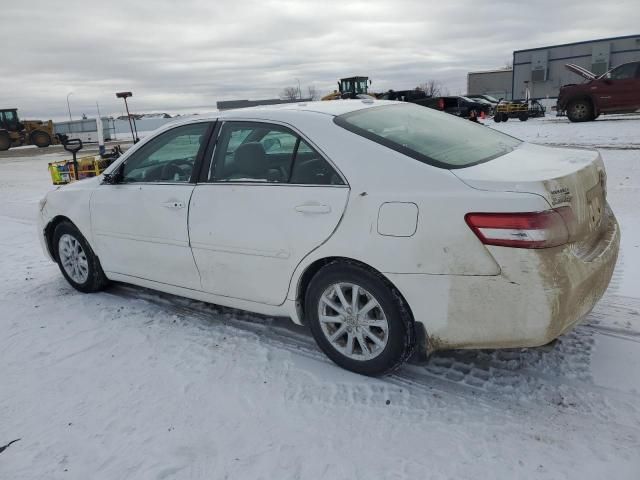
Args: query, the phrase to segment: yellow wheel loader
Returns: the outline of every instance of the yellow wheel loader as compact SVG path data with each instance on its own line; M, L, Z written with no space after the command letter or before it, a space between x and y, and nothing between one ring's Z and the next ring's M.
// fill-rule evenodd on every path
M54 135L54 126L51 120L45 122L36 120L19 121L17 111L14 107L9 109L0 109L0 151L8 150L10 148L25 145L35 145L41 148L47 147L52 144L58 143Z
M338 90L324 96L321 100L331 100L348 99L365 98L373 95L369 93L368 88L371 82L367 76L356 76L354 77L343 78L338 81Z

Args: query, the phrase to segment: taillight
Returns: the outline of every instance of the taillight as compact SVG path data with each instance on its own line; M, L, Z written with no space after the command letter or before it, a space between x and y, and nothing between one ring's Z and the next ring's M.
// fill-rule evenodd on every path
M564 219L572 219L572 212L570 207L562 207L557 209L535 212L513 213L468 213L465 217L466 222L482 242L482 244L520 248L547 248L565 244L569 239L569 233Z

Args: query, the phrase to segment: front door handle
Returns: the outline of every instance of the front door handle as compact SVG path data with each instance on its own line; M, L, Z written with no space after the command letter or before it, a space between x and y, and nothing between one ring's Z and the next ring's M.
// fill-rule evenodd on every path
M305 204L301 205L295 206L295 210L300 213L321 214L326 214L331 212L331 208L329 205L315 204Z
M163 203L162 206L172 209L180 209L185 207L184 203L179 201L170 201Z

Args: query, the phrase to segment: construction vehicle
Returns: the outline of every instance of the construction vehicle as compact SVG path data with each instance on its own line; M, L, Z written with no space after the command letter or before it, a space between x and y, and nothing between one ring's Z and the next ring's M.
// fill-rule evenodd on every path
M369 93L368 88L371 82L367 76L355 76L340 79L338 82L338 90L333 90L335 91L325 96L320 100L331 100L348 99L365 98L370 96L375 97Z
M495 109L494 118L495 122L506 122L510 118L517 118L521 121L527 121L529 117L529 107L528 102L512 101L501 101L496 105Z
M0 151L4 151L10 148L25 145L35 145L41 148L47 147L52 144L57 142L54 136L54 126L51 120L45 122L37 120L20 121L18 115L16 107L7 109L0 109Z

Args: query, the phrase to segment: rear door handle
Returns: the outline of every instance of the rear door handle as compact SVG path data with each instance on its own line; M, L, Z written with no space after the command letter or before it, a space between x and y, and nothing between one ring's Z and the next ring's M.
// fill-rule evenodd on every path
M162 206L172 209L180 209L185 207L184 203L179 201L170 201L163 203Z
M331 212L331 208L329 205L315 204L305 204L301 205L295 206L295 210L300 213L321 214L326 214Z

